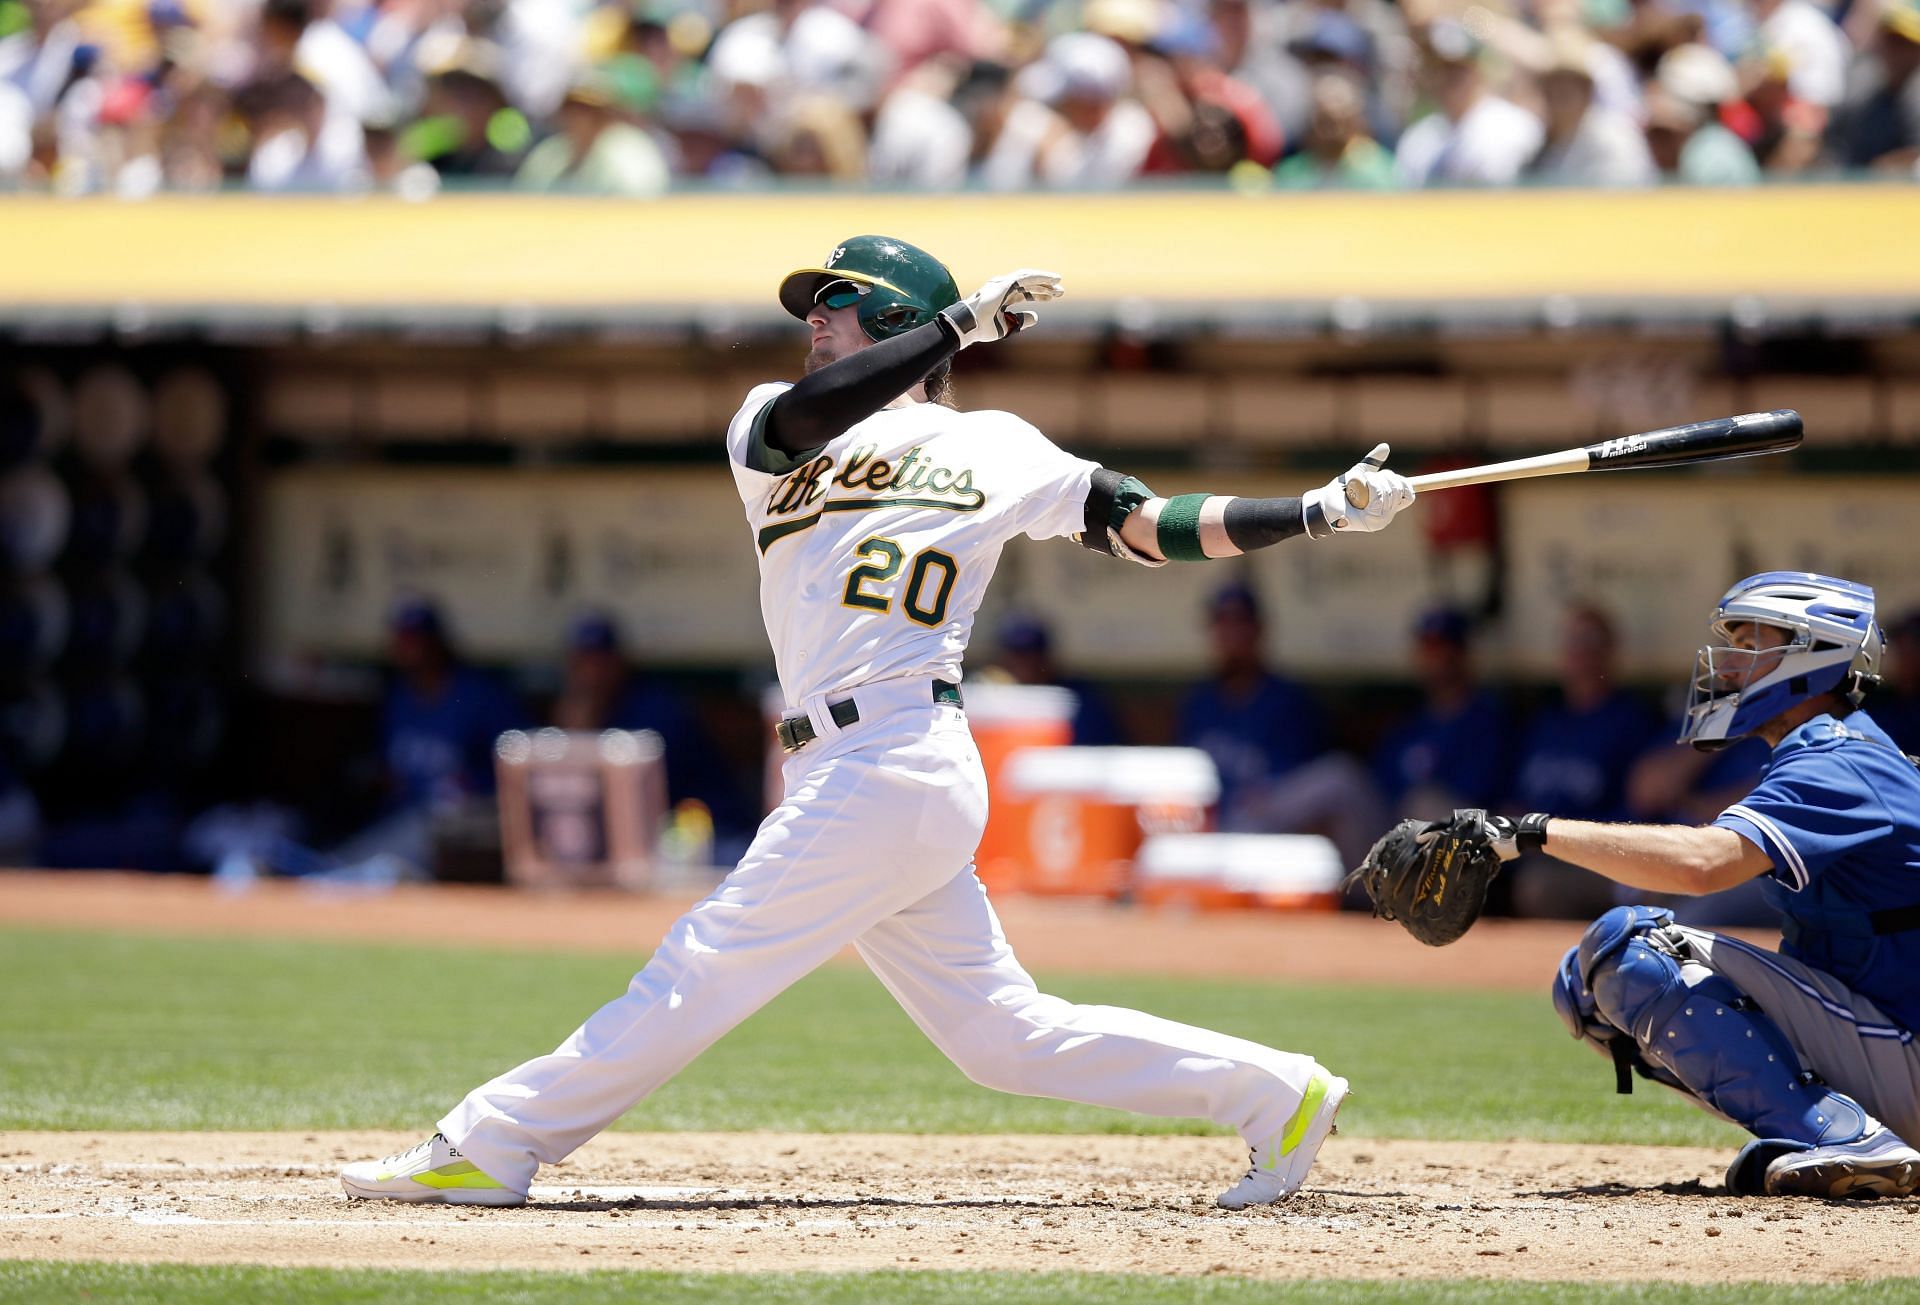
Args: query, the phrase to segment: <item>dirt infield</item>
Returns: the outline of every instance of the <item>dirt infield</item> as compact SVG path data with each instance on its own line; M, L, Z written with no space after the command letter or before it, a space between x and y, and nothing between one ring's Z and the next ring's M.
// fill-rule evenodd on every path
M642 1268L678 1270L1059 1269L1274 1278L1468 1277L1584 1280L1841 1282L1912 1273L1920 1201L1846 1207L1819 1202L1727 1198L1718 1191L1722 1154L1694 1149L1331 1140L1316 1167L1312 1190L1284 1205L1231 1214L1212 1207L1212 1193L1235 1175L1236 1147L1219 1137L936 1137L739 1134L604 1135L543 1177L526 1209L498 1210L346 1202L333 1174L340 1161L399 1149L416 1139L393 1134L126 1134L0 1133L0 1257L430 1268Z
M1237 1176L1238 1147L1224 1138L606 1134L543 1176L525 1210L347 1204L333 1174L341 1161L394 1152L418 1139L390 1134L95 1134L0 1132L0 1257L439 1268L653 1268L679 1270L1054 1269L1291 1277L1839 1282L1914 1273L1920 1200L1852 1206L1725 1197L1720 1178L1728 1155L1711 1150L1332 1139L1306 1192L1284 1206L1234 1214L1212 1208L1212 1194ZM227 896L198 880L121 876L0 874L0 922L191 934L294 936L644 952L689 898L540 897L477 889L405 889L371 899L274 884ZM1033 969L1486 987L1540 987L1578 926L1490 922L1442 953L1420 947L1391 925L1355 917L1159 913L1064 901L1014 899L1001 907L1009 938Z
M0 872L0 922L173 933L407 941L414 944L552 948L647 953L698 892L652 897L600 892L546 897L471 886L405 887L371 896L356 890L324 890L287 882L265 882L244 893L222 894L203 879L109 874ZM1066 898L1015 897L996 902L1007 936L1028 969L1055 973L1132 973L1483 988L1545 989L1564 950L1579 937L1579 924L1485 920L1460 942L1444 949L1425 948L1392 924L1360 915L1242 911L1202 913L1126 907ZM1771 948L1778 939L1744 934Z

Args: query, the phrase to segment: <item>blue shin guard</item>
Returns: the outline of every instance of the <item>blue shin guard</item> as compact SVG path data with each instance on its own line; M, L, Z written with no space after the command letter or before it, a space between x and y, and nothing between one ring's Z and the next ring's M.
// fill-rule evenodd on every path
M1780 1028L1728 980L1698 965L1685 969L1687 943L1668 910L1634 906L1615 908L1596 920L1566 957L1554 985L1554 1003L1575 1034L1614 1051L1624 1077L1622 1053L1635 1058L1642 1073L1688 1092L1711 1110L1744 1127L1782 1151L1856 1140L1869 1128L1869 1115L1855 1102L1802 1070L1798 1053Z

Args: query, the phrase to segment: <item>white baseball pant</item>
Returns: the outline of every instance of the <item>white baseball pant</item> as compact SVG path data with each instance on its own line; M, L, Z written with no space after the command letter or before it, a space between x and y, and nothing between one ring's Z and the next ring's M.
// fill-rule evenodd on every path
M785 793L735 871L677 922L625 993L601 1008L557 1048L478 1087L440 1121L439 1128L480 1169L514 1190L526 1191L540 1165L567 1157L782 990L851 943L925 1034L974 1081L1002 1091L1090 1103L1154 1115L1203 1118L1237 1130L1252 1146L1271 1138L1297 1110L1316 1066L1312 1058L1124 1009L1076 1004L1041 993L1014 957L970 862L985 822L987 785L961 710L931 701L930 681L915 677L855 689L860 719L842 731L821 699L804 704L819 737L784 763Z

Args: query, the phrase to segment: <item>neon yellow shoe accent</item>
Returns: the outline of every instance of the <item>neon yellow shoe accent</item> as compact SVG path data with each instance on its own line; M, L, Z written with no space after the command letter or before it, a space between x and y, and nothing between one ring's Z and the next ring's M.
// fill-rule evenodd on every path
M469 1161L461 1161L414 1175L412 1181L433 1189L484 1189L505 1190L504 1185L486 1174Z
M1292 1153L1301 1143L1313 1119L1324 1100L1331 1085L1332 1077L1325 1069L1317 1069L1310 1081L1300 1105L1283 1128L1278 1146L1269 1150L1265 1167L1270 1170L1277 1168L1281 1158Z

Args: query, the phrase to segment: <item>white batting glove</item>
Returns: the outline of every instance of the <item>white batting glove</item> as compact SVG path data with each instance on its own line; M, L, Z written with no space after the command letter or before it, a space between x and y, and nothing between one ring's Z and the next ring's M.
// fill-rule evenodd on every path
M1303 496L1304 520L1308 537L1317 539L1340 533L1373 532L1384 528L1398 512L1413 503L1417 494L1406 478L1383 467L1390 451L1387 443L1381 443L1365 458L1342 475Z
M1015 332L1031 326L1037 321L1037 313L1018 309L1017 305L1051 301L1062 297L1064 290L1058 274L1032 269L1023 269L993 279L965 299L942 310L940 315L955 333L962 348L978 343L998 341Z

